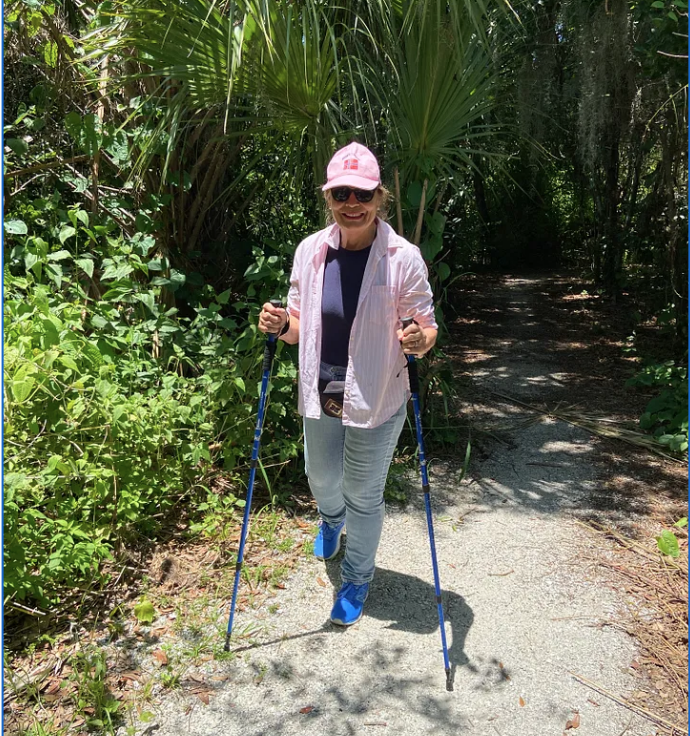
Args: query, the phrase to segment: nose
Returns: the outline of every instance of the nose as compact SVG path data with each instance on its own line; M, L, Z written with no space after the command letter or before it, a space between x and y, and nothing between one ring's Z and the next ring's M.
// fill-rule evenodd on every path
M358 200L356 198L354 190L352 192L351 190L349 197L346 201L346 204L350 205L354 204L358 204Z

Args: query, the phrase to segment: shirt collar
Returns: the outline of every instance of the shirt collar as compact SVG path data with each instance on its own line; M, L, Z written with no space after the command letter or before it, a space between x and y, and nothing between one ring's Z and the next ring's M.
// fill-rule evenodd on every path
M384 253L387 247L388 234L386 229L387 225L378 217L376 221L377 226L375 238L372 243L372 251ZM330 247L336 249L340 249L340 226L336 223L334 223L326 229L325 243Z
M377 218L377 230L375 238L372 244L372 251L369 260L370 263L377 261L386 254L389 246L390 236L392 229L387 223L379 218ZM325 236L320 247L316 251L313 256L313 262L315 265L325 259L326 250L328 246L337 249L340 247L340 229L336 222L326 229Z

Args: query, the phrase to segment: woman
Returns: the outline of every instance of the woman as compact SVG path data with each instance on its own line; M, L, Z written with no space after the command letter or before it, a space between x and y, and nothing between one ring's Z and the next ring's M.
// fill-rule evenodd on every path
M334 224L303 240L295 253L287 311L264 303L259 319L259 330L278 334L287 344L299 343L299 411L304 417L305 461L309 483L322 520L314 546L314 555L327 561L338 553L343 526L347 527L347 545L341 569L342 583L330 616L332 622L346 627L360 620L375 568L375 558L383 526L385 482L392 456L405 419L409 388L404 352L421 356L432 348L438 335L427 271L419 249L399 236L378 214L387 194L382 186L377 158L365 147L355 142L336 152L327 168L327 182L322 188ZM402 332L400 319L413 316L415 322Z

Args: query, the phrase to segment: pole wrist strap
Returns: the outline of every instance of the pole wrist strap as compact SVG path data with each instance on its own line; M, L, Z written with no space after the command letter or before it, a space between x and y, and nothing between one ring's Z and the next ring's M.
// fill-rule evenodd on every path
M286 323L282 329L278 334L278 338L282 336L288 332L290 328L290 314L288 310L286 310L287 318L287 319Z

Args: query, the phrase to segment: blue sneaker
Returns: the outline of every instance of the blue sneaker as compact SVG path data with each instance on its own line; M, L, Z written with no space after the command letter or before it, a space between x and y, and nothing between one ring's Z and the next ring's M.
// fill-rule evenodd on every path
M318 534L314 542L314 555L319 559L324 560L328 560L334 557L338 554L340 547L340 539L345 523L344 521L336 526L331 526L322 520Z
M341 587L337 595L337 599L332 609L330 617L331 622L343 626L349 626L355 623L361 619L363 612L364 603L368 597L369 587L369 583L365 583L361 585L356 585L350 582L345 582Z

